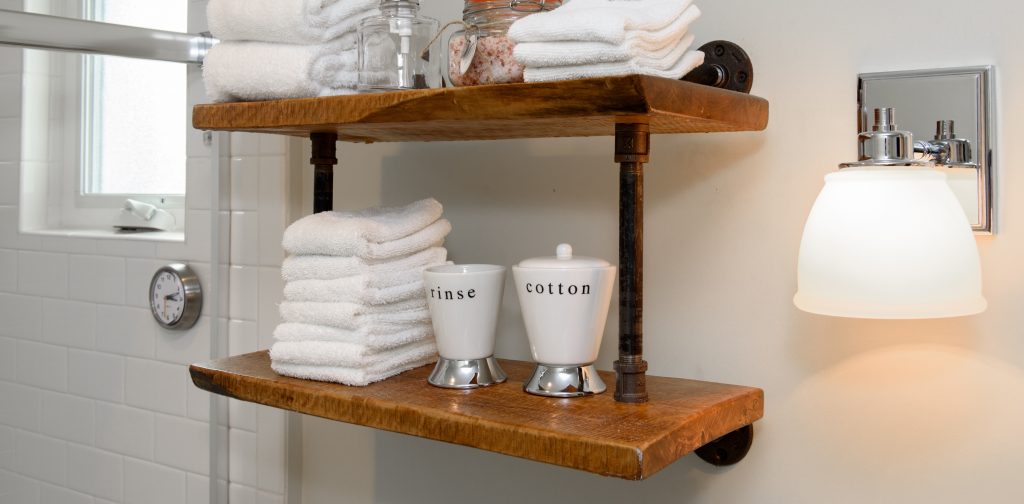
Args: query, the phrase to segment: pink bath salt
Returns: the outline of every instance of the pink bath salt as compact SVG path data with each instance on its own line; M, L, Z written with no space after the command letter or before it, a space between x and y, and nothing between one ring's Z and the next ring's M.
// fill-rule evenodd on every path
M456 35L449 41L449 77L455 86L468 86L477 85L524 82L523 71L525 67L515 60L512 55L515 44L505 35L492 36L485 36L478 39L476 51L472 61L466 73L460 75L459 70L462 51L466 44L466 39L464 35Z

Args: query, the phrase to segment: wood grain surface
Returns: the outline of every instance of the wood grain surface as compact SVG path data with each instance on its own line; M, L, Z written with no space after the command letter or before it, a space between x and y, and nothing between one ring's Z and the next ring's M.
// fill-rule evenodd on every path
M274 133L305 137L314 132L336 132L342 141L371 142L469 140L613 135L616 122L650 123L652 133L724 132L762 130L767 126L768 102L759 97L688 82L648 76L627 76L543 83L506 84L301 99L197 105L193 111L193 126L198 129Z
M626 479L644 479L697 448L725 434L763 417L763 391L756 388L683 379L647 376L648 404L629 404L614 402L611 391L599 395L572 399L543 398L522 393L522 384L532 372L533 363L505 360L499 362L510 378L506 383L474 390L450 390L431 386L425 381L432 367L425 366L364 388L282 377L271 371L268 352L262 351L190 366L191 379L199 388L225 396L325 418L452 443ZM614 373L601 371L601 377L610 385L614 384Z

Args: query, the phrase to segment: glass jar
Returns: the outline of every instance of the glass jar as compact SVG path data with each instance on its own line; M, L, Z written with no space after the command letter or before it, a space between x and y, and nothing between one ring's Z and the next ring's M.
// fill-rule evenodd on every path
M360 91L389 91L411 89L435 88L441 86L439 57L431 57L428 50L439 29L439 21L419 14L419 0L380 0L381 15L363 20L358 29L358 67L359 81L358 86Z
M520 18L537 12L551 10L561 5L563 0L466 0L463 13L464 29L454 32L448 42L447 65L447 76L450 84L457 86L523 82L523 66L511 56L515 44L506 36L509 26Z

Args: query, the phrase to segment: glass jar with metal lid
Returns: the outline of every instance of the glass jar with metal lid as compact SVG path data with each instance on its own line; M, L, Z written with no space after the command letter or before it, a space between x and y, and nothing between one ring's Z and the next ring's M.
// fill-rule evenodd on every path
M463 12L463 29L453 33L448 42L446 75L450 84L457 86L522 82L524 66L514 59L512 53L515 44L507 37L508 28L516 20L530 14L554 9L562 4L562 0L466 0Z

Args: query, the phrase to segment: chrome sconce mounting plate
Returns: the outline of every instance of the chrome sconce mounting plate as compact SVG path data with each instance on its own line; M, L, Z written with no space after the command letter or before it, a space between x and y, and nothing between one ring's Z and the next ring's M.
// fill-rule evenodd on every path
M989 66L927 70L868 73L860 74L858 81L858 131L870 132L876 122L875 109L895 108L899 130L911 132L918 141L905 146L912 154L916 151L919 157L946 167L950 185L960 201L975 232L981 234L995 233L993 177L994 127L994 68ZM890 148L884 141L868 143L883 150ZM882 138L895 144L899 139ZM880 122L889 123L888 118L882 117Z

